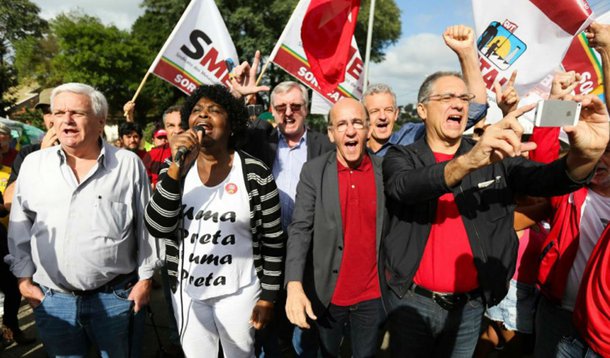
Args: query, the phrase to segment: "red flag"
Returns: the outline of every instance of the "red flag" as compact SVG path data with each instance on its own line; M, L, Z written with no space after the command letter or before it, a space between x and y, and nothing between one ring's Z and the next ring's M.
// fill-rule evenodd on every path
M301 31L301 37L306 55L312 71L323 91L329 92L334 90L345 78L346 65L349 59L349 52L360 5L360 0L311 0L303 21Z

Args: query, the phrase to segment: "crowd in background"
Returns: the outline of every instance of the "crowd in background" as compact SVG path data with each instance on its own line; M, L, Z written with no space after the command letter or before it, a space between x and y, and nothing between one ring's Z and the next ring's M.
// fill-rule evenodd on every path
M0 191L4 192L0 213L5 218L0 227L1 289L4 294L3 341L29 345L35 340L19 329L17 312L22 296L32 306L39 335L48 354L54 357L85 357L93 346L102 357L138 357L142 346L143 318L156 270L171 314L169 355L193 357L285 357L338 357L345 348L355 357L375 357L386 331L390 338L391 356L486 357L494 350L499 356L574 357L608 356L610 349L610 233L605 229L610 218L610 158L608 112L609 96L573 95L582 76L573 72L556 73L548 99L581 103L578 125L564 127L570 146L560 154L559 129L537 127L526 142L518 117L533 110L533 105L518 107L520 97L515 87L516 73L503 85L494 85L496 101L503 118L488 118L488 93L480 71L473 29L460 25L448 27L442 38L458 58L462 73L431 70L418 92L417 111L421 121L393 128L399 113L395 93L388 85L371 83L361 101L345 97L331 107L326 134L308 129L309 92L302 84L286 80L271 89L268 103L259 95L270 88L255 85L260 56L233 69L230 89L220 85L202 85L181 104L167 108L151 139L154 147L144 151L142 127L133 121L134 102L125 103L126 122L120 123L117 142L111 144L102 138L109 108L104 95L87 84L69 83L41 92L38 105L48 129L40 144L14 150L7 145L11 130L0 124ZM593 23L586 32L591 46L601 54L606 84L610 74L610 26ZM472 127L474 136L463 134Z

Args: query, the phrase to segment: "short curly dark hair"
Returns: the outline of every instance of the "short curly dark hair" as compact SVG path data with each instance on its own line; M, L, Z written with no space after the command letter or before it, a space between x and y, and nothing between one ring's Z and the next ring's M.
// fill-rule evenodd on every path
M188 97L181 110L181 125L185 130L189 128L189 118L194 107L201 98L206 98L218 104L225 109L228 115L229 126L232 134L229 139L228 147L231 149L239 149L245 143L247 136L246 132L247 130L248 113L245 104L240 100L234 97L225 86L216 84L217 85L203 85L198 88Z

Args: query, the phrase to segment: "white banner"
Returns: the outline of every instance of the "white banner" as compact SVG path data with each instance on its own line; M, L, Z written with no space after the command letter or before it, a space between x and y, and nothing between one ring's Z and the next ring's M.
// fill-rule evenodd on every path
M235 47L214 0L192 0L177 24L150 68L149 71L190 95L200 84L223 84L229 87L229 74L233 67L239 63Z

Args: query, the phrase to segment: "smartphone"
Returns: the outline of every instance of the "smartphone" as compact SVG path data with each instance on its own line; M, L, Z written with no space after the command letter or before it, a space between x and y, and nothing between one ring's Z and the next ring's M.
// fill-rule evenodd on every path
M576 125L579 119L581 108L581 103L573 101L555 100L546 100L538 102L535 114L535 126L540 127L562 127L568 125Z

